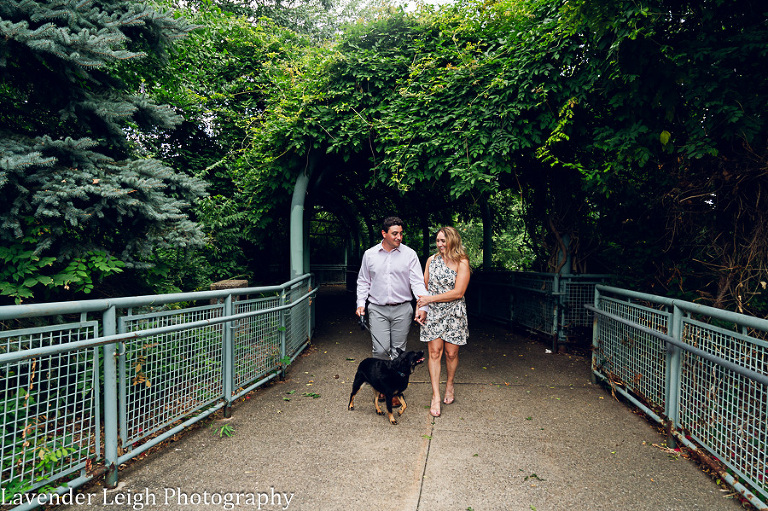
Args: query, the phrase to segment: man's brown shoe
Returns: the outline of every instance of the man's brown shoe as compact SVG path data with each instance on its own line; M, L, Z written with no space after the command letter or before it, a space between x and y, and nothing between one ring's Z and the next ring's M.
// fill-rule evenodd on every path
M393 407L397 407L401 406L401 402L398 397L393 397L392 400L392 405Z

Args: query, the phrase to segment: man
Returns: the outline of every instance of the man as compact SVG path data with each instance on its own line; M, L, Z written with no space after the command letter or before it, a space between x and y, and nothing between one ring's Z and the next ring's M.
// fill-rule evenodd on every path
M395 216L384 219L382 226L382 242L367 250L364 254L357 282L357 305L356 314L362 317L365 313L365 304L368 300L369 326L371 331L373 344L373 357L383 359L394 359L397 355L396 349L405 350L407 337L414 311L411 302L414 296L427 295L422 269L415 251L402 243L403 224L401 219ZM422 325L426 317L427 306L416 311L415 320Z

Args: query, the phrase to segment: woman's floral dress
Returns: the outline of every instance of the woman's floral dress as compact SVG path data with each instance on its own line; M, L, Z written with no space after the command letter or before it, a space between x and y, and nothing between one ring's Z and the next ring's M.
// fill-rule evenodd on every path
M436 302L430 303L425 324L421 327L420 339L423 343L439 338L454 345L466 345L468 336L468 325L465 299L461 298L450 302ZM429 275L428 290L432 296L454 289L457 273L448 267L440 255L435 255L429 265Z

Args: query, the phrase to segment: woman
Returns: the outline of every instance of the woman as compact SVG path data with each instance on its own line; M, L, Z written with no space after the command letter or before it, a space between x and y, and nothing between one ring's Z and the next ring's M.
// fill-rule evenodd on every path
M442 354L445 353L447 376L445 394L442 404L452 404L455 398L454 378L458 363L458 348L467 343L468 327L466 305L463 297L469 282L470 274L469 260L462 245L460 236L456 229L447 225L440 229L436 236L437 252L429 258L425 267L424 279L430 295L418 296L418 307L430 305L426 320L421 329L420 340L428 343L429 358L428 365L432 389L430 413L433 417L441 416L440 379Z

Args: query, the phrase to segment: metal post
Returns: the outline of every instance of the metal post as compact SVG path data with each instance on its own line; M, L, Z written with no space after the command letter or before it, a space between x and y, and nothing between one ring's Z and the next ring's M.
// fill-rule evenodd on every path
M117 372L118 394L118 429L121 445L126 445L127 441L127 427L128 407L127 403L128 395L127 386L125 381L127 376L126 367L126 342L121 342L116 354L117 358ZM121 334L126 333L126 326L125 322L120 322L117 332ZM128 315L131 315L131 309L128 309Z
M563 257L565 262L559 272L555 277L557 285L553 289L557 294L558 313L555 326L557 345L554 351L559 352L561 348L564 350L567 343L567 338L565 328L565 319L568 312L568 295L567 293L570 282L570 277L572 273L572 267L570 243L570 236L565 233L562 237L564 249Z
M222 324L223 333L222 340L222 364L223 392L226 403L224 410L224 418L231 418L231 409L234 386L234 360L233 337L233 325L231 321ZM223 313L225 317L233 316L232 293L224 299L224 309Z
M305 237L304 206L311 174L314 168L314 158L310 157L307 167L301 172L297 178L293 194L290 215L290 262L291 266L290 279L297 278L305 273L305 262L308 261L308 254L305 258L305 251L307 243Z
M592 364L591 381L594 385L598 383L598 378L594 371L597 366L597 359L599 343L598 336L599 338L599 331L598 324L599 314L593 314L593 324L592 328L593 332L592 345L593 346L592 353ZM600 309L600 292L597 286L594 287L594 302L593 304L596 309Z
M679 425L679 403L681 390L682 368L682 356L681 349L667 342L666 359L665 414L670 421L669 428L677 428ZM682 333L683 314L681 310L678 306L673 306L673 314L669 328L670 336L678 340L682 340ZM677 445L677 441L670 431L668 438L668 446L674 449Z
M281 364L280 378L282 381L285 377L286 371L286 366L285 362L287 351L287 319L286 315L288 311L284 309L279 311L279 320L280 324L278 329L280 337L280 366ZM281 306L286 305L287 301L287 293L288 289L284 288L281 292L279 304Z
M116 487L118 480L118 421L117 388L116 344L112 343L103 346L104 362L104 414L105 462L106 468L105 485L110 488ZM116 334L116 306L111 306L103 312L102 319L103 335L107 336Z
M308 338L311 342L312 335L314 331L316 323L315 313L315 309L314 303L317 298L317 293L315 296L310 298L306 300L307 304L306 306L308 309L308 321L307 332ZM308 292L316 287L316 282L314 278L310 277L308 279L307 293Z
M310 250L310 218L307 216L305 216L303 226L303 268L301 273L297 276L305 274L310 272L311 263L310 258L311 251ZM295 278L295 276L291 278Z

